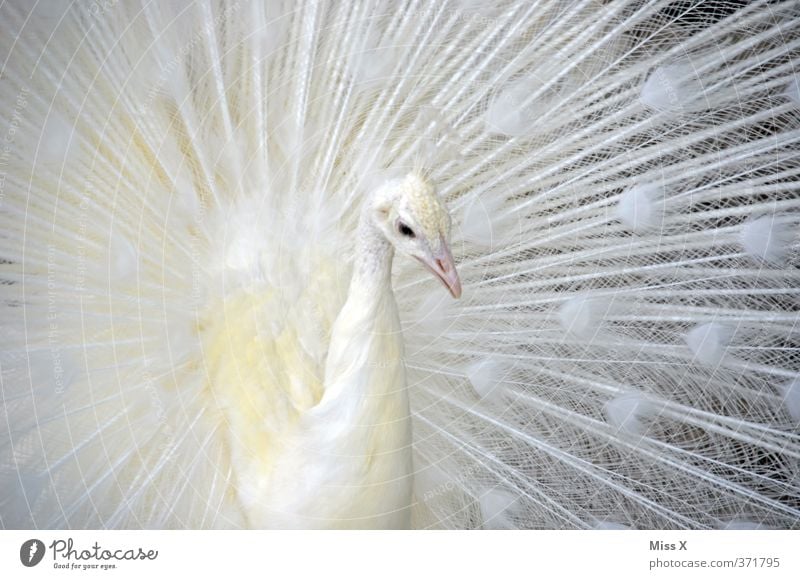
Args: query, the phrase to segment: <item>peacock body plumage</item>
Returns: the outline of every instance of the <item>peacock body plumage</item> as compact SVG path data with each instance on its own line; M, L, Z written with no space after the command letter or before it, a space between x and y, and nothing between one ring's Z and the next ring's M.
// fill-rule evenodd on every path
M55 1L0 5L0 261L2 344L0 351L0 525L4 528L211 528L353 526L449 528L798 528L800 524L800 15L796 1L702 2L693 0L383 1L370 0L103 2L84 4ZM433 186L453 217L451 245L465 290L456 302L414 260L396 258L375 290L358 259L362 216L374 192L416 170ZM379 478L360 477L364 456L386 461ZM336 389L331 366L362 377Z

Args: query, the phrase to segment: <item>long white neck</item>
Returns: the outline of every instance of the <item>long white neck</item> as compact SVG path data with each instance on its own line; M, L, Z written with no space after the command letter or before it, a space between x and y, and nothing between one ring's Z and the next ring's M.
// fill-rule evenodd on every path
M391 278L392 263L394 255L394 249L372 220L371 206L367 205L361 213L358 226L353 273L347 301L372 297L378 299L386 297L380 294L386 292L392 293Z
M347 512L348 521L337 521L334 526L351 526L357 528L407 528L409 524L412 482L411 423L404 364L403 342L396 303L391 285L391 269L394 250L371 220L368 207L362 215L357 234L354 270L347 300L334 324L326 363L324 393L320 403L307 415L305 447L314 449L314 468L320 472L320 487L313 493L320 499L303 506L318 517L330 513L331 518Z
M386 382L380 375L372 376L376 367L388 370L403 363L397 357L402 357L403 346L396 303L391 284L391 273L394 249L371 219L371 207L365 207L360 218L357 233L353 271L347 299L333 327L325 374L325 392L321 404L328 402L334 397L347 396L349 401L382 393ZM358 372L371 379L356 380Z

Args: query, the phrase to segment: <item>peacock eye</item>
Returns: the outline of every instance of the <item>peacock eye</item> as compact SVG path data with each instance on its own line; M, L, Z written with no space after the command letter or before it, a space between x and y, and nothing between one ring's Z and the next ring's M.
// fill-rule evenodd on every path
M398 231L404 236L411 238L415 238L415 233L410 227L400 221L398 224Z

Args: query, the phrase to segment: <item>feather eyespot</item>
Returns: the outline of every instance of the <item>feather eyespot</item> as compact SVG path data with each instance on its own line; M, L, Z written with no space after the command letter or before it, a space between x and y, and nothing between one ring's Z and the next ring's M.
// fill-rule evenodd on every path
M417 237L416 236L413 230L403 222L398 222L398 230L400 234L406 237L413 238Z

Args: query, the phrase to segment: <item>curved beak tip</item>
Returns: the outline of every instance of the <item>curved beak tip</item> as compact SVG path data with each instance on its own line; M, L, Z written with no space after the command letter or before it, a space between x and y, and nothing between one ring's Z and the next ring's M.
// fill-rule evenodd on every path
M448 290L454 299L459 299L462 294L462 287L459 275L456 269L452 255L447 246L443 245L442 251L428 260L420 260L443 284Z
M448 283L447 286L453 298L458 299L462 296L462 289L459 277L456 272L455 278L452 284Z

